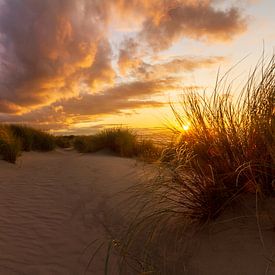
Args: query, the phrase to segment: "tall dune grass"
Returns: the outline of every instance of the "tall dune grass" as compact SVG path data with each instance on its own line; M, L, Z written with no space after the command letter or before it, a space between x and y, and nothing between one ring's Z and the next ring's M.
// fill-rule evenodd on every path
M21 143L21 149L24 151L50 151L54 149L55 147L55 140L53 136L47 133L27 126L21 125L15 125L15 124L9 126L13 134Z
M229 87L224 88L224 82L218 80L215 88L209 96L196 90L186 92L181 98L180 107L171 106L178 125L171 128L177 136L177 141L172 143L163 151L158 174L149 182L142 183L131 189L131 195L127 204L135 202L136 213L119 240L119 252L121 256L121 269L130 262L140 272L150 272L154 274L182 274L168 269L174 264L174 259L167 259L165 255L172 253L181 246L180 254L184 254L183 245L179 243L187 228L192 227L192 233L195 229L192 225L204 225L217 218L230 206L238 205L239 198L248 193L255 196L256 209L259 202L267 197L275 195L275 61L274 56L264 68L257 67L242 90L237 99ZM181 130L186 124L190 125L188 131ZM165 250L166 254L162 255L160 250Z
M21 151L50 151L54 149L56 144L55 142L55 138L51 135L39 130L29 127L21 125L17 125L0 125L0 155L2 155L3 159L8 161L14 163L16 162L16 158L19 156Z
M85 153L89 153L96 152L103 149L108 149L118 155L122 157L139 157L143 158L147 160L156 160L160 155L160 150L154 145L152 141L146 140L140 140L136 134L132 130L125 128L113 128L104 130L94 135L88 136L80 136L75 138L74 143L74 147L80 152Z
M55 142L58 147L63 148L72 148L74 144L74 142L75 136L73 135L66 135L68 136L64 135L66 136L56 136L55 138Z
M4 160L8 161L12 163L15 163L17 157L20 153L20 144L19 140L14 137L9 127L0 125L0 154Z
M163 159L170 173L173 184L177 189L176 194L180 203L183 203L183 209L190 218L205 221L215 218L226 206L229 202L244 192L256 193L261 196L275 195L274 181L275 177L274 139L275 127L275 68L274 57L261 74L261 80L257 81L258 73L257 69L253 72L238 99L235 100L229 88L225 91L220 90L222 84L218 82L211 96L202 95L195 91L183 95L180 109L171 106L180 128L188 122L191 130L180 133L180 140L164 153Z

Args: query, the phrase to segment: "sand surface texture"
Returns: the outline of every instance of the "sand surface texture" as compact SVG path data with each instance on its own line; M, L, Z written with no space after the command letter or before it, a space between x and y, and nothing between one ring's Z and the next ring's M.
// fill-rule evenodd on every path
M119 221L120 210L116 205L120 191L139 181L142 174L143 166L132 160L100 154L85 155L70 151L59 150L49 153L25 153L18 159L16 166L0 160L0 274L28 274L41 275L48 274L53 275L104 274L104 262L106 258L106 228L103 223L108 221L108 214L117 215L118 224L111 223L106 225L111 227L120 226ZM269 222L263 225L263 240L261 240L255 217L251 214L251 218L247 220L230 219L231 217L215 224L193 238L188 238L187 248L182 250L178 255L182 253L185 269L184 273L173 272L175 274L200 274L204 275L233 274L247 275L260 274L275 274L274 265L274 240L275 230ZM88 269L87 267L95 251L101 244L101 249ZM112 262L108 274L117 274L116 263Z
M0 160L0 274L84 274L89 261L95 250L106 238L105 230L100 221L108 211L113 196L128 185L138 179L136 161L105 155L84 155L60 150L48 153L25 153L18 159L16 166ZM106 251L102 246L102 253L94 259L90 269L85 273L92 274L103 274L104 262ZM111 271L115 274L114 267Z

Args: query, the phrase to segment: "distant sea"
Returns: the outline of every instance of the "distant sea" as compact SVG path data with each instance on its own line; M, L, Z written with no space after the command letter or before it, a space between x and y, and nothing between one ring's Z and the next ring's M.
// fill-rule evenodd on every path
M166 144L170 142L174 139L175 139L175 134L170 130L166 128L135 128L134 131L141 139L149 139L153 141L155 143L161 145Z

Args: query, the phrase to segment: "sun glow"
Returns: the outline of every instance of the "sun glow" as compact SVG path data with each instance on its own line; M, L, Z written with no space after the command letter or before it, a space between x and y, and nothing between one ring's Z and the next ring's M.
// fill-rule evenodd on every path
M187 124L186 124L182 126L182 128L184 131L188 131L190 128L191 127Z

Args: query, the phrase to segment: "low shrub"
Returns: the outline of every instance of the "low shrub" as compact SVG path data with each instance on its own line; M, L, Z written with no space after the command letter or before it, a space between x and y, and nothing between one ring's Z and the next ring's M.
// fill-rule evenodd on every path
M136 135L132 133L129 129L113 128L115 129L107 129L100 132L92 136L88 136L76 137L74 144L75 148L80 152L87 153L95 152L104 149L109 149L119 155L125 157L130 157L134 156L135 152L136 139L137 141Z

